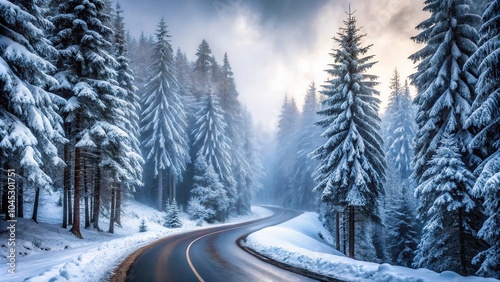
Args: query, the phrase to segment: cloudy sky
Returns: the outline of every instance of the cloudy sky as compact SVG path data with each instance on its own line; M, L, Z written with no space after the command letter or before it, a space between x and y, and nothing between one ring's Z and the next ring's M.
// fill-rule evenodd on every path
M234 72L241 101L248 107L259 127L268 132L276 126L281 104L285 95L293 96L300 107L309 84L314 81L320 87L328 77L324 71L329 63L333 62L329 54L332 48L336 48L332 39L343 24L350 3L363 33L367 34L363 41L364 45L373 44L371 51L378 63L370 72L379 76L381 99L386 102L389 90L388 85L393 70L397 67L404 78L413 72L414 64L407 57L422 47L409 40L418 32L413 28L429 15L422 11L424 1L406 0L186 0L120 0L128 28L133 36L137 36L143 31L146 35L153 34L160 19L164 17L169 28L174 49L180 47L190 59L194 59L197 47L203 39L207 40L217 60L221 63L224 52L227 52Z

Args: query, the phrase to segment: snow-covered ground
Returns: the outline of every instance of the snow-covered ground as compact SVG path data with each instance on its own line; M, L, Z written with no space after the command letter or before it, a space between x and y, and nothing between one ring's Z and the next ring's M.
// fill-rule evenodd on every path
M469 277L463 277L453 272L437 273L427 269L413 269L397 266L360 261L348 258L334 249L333 245L333 239L321 224L316 213L305 213L300 216L279 225L263 229L248 236L244 244L255 251L280 262L300 268L305 269L331 277L346 281L388 281L449 282L453 281L462 282L499 281L491 278Z
M181 213L181 217L184 227L177 229L170 229L163 227L165 213L161 212L132 200L125 203L124 212L122 216L122 227L115 227L115 234L82 229L83 240L78 239L67 230L60 228L62 208L56 205L59 196L56 194L44 196L44 204L40 207L39 224L29 219L18 219L16 226L16 274L8 273L7 257L8 253L7 238L3 233L0 238L0 281L101 281L108 278L121 261L136 250L163 237L209 226L196 227L196 222L188 219L186 214ZM229 219L225 224L235 223L268 216L273 213L269 210L253 206L251 215ZM143 218L147 223L147 232L139 233L139 225ZM100 222L100 227L107 231L109 219L103 217ZM2 220L0 224L0 230L6 230L6 222ZM27 210L25 214L30 215L31 211Z

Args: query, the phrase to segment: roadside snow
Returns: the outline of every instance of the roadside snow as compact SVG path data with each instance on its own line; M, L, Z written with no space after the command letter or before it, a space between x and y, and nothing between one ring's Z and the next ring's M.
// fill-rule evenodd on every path
M280 262L327 276L346 281L398 281L433 282L437 281L448 282L455 281L466 282L499 281L493 278L464 277L449 271L437 273L427 269L413 269L397 266L360 261L348 258L334 249L332 245L333 241L329 233L322 225L316 213L309 212L276 226L265 228L249 235L243 244L261 254Z
M182 213L181 217L184 227L177 229L170 229L163 227L165 213L143 205L133 200L126 202L122 219L122 227L115 227L115 234L93 230L82 229L83 239L78 239L67 230L60 228L61 207L56 205L58 195L45 195L44 204L40 209L39 224L29 219L17 219L16 228L16 274L8 273L7 257L8 251L5 241L0 243L0 280L13 281L103 281L110 277L113 271L125 258L136 250L146 245L164 237L210 226L197 227L195 221L189 220L186 214ZM259 207L252 207L252 214L247 216L231 218L226 224L246 221L271 215L272 211ZM139 233L139 226L142 219L146 221L148 232ZM107 230L109 219L103 217L99 224L102 229ZM0 221L0 231L6 230L6 221ZM28 210L26 214L32 214Z

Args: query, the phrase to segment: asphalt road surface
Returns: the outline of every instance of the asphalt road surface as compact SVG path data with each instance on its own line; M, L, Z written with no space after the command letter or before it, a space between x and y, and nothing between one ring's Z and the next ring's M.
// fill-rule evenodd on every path
M232 282L263 281L313 281L308 278L282 269L267 263L242 250L236 243L239 238L263 228L281 223L299 215L302 212L276 208L270 208L275 212L272 216L265 218L243 223L200 230L169 237L152 245L140 254L130 268L127 274L127 281L138 281L142 282L157 281L177 281L181 282L200 281Z

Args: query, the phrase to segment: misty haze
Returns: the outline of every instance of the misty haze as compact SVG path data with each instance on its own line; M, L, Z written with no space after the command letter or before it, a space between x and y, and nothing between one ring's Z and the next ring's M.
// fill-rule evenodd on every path
M167 1L57 0L21 1L0 0L0 195L0 280L17 281L500 281L500 162L500 1L496 0L356 0L211 0Z

